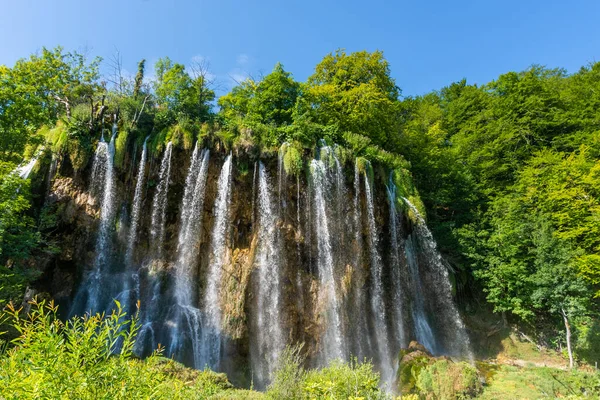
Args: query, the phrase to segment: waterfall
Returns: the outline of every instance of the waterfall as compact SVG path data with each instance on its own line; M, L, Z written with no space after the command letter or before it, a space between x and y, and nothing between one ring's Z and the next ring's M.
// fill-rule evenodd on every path
M214 368L218 365L220 358L221 336L221 304L220 300L221 278L222 269L229 263L229 255L227 245L227 240L229 233L229 226L231 190L232 157L230 153L224 162L218 182L218 190L214 210L214 223L212 237L210 262L204 299L204 309L206 320L202 334L203 358L209 367Z
M208 173L209 151L204 149L199 153L196 147L192 156L192 161L186 179L181 209L181 218L178 239L178 257L176 267L175 297L179 305L192 305L192 298L193 286L196 276L194 269L197 262L199 235L201 229L205 190Z
M280 270L283 266L282 248L278 231L277 220L270 194L267 173L264 166L260 161L259 166L258 210L259 231L258 236L258 245L255 262L258 270L257 321L256 340L259 346L252 346L253 358L253 370L257 373L258 383L264 385L271 377L280 355L285 346L285 340L280 313L282 307Z
M188 336L191 344L195 368L202 368L203 358L201 340L201 330L202 320L200 311L196 306L194 299L194 284L197 280L197 271L196 271L206 185L208 175L209 151L203 150L199 152L196 144L192 157L186 180L182 202L180 226L178 238L178 255L175 267L175 279L174 296L177 303L174 307L173 323L171 329L171 337L170 354L176 353L181 350L183 336Z
M161 164L159 175L159 183L155 192L152 206L151 235L151 244L157 255L160 258L162 254L165 232L165 219L167 204L168 192L170 180L171 155L172 151L172 143L168 142Z
M438 347L426 314L424 301L425 297L419 273L419 268L412 236L411 234L405 242L405 253L409 271L410 281L410 287L412 287L412 316L415 334L417 341L427 348L430 352L438 354Z
M383 283L382 281L383 263L378 249L379 243L377 228L374 214L373 195L367 174L365 172L365 193L367 210L369 249L371 265L370 264L371 278L371 307L374 319L375 337L383 382L389 384L394 380L394 367L391 358L391 352L386 321L386 311L384 301Z
M371 355L371 337L368 332L369 328L367 319L366 302L364 293L363 258L362 217L360 199L361 194L360 185L360 176L357 162L355 162L354 175L353 223L354 237L355 244L354 251L354 266L352 282L353 284L353 307L357 310L362 310L357 313L357 317L354 334L355 352L359 359L363 359Z
M344 340L342 334L342 323L340 313L339 296L334 275L334 263L326 201L326 193L329 189L326 165L322 160L312 159L311 164L311 174L314 199L314 224L316 232L317 252L317 266L320 283L320 300L327 302L324 306L325 311L326 323L322 355L326 360L341 359L345 358Z
M86 288L88 296L84 310L89 311L93 313L99 311L103 286L103 282L105 270L109 267L112 252L111 245L111 237L115 215L115 199L114 176L113 166L115 149L115 139L117 132L116 121L113 125L111 138L108 144L102 140L98 144L93 163L93 170L95 174L93 178L97 179L101 176L103 180L102 189L102 198L100 204L100 221L95 248L96 255L91 273L82 285L82 288ZM92 181L92 186L99 186L100 182Z
M49 201L47 197L52 187L52 182L56 176L58 163L58 158L56 154L52 153L50 166L48 172L46 190L46 202Z
M38 160L41 154L43 154L44 146L41 146L36 152L34 156L28 162L17 167L13 172L23 179L27 179L32 171ZM54 155L53 158L54 161Z
M393 171L390 175L387 187L387 191L389 206L390 253L391 265L392 310L394 333L396 344L401 348L406 347L406 336L404 328L404 321L402 276L400 258L400 252L401 244L398 235L398 218L396 206L396 187L393 180Z
M131 221L125 258L126 265L131 265L132 261L133 253L137 240L137 233L139 221L141 207L144 177L147 149L147 143L149 136L144 140L137 176L137 179L135 188L132 208Z
M450 334L451 338L447 339L446 348L436 350L440 353L443 349L453 356L463 356L473 361L473 355L470 346L470 342L464 325L452 298L452 290L448 275L448 271L443 262L441 255L437 250L437 245L423 218L413 204L408 199L403 198L406 203L413 212L417 218L416 233L422 251L424 251L426 258L432 274L432 288L435 292L432 298L444 313L438 317L444 317L443 329Z

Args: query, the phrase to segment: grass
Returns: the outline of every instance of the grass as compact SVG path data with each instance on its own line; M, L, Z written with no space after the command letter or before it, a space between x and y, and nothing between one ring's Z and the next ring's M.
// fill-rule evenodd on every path
M600 397L600 374L582 371L568 371L546 367L518 367L505 365L488 367L484 372L482 366L478 365L486 380L483 393L477 398L485 400L524 399L529 400L547 398L586 398L595 399Z

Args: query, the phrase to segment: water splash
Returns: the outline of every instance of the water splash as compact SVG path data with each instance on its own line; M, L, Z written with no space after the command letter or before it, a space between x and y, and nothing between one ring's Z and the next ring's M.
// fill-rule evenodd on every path
M204 312L206 316L206 322L203 326L202 339L202 353L205 364L212 368L216 368L220 360L222 319L220 295L222 270L229 262L229 253L227 247L227 241L229 234L229 227L231 192L232 157L230 153L224 162L218 182L218 191L214 209L215 220L212 234L211 253L206 290L204 298Z
M280 312L282 307L280 270L283 266L282 248L278 231L277 220L270 194L267 173L264 166L260 161L259 166L258 206L258 219L259 225L257 254L255 260L258 270L257 319L257 329L256 333L257 345L252 347L253 370L257 373L258 384L264 386L271 377L280 355L285 346L285 340Z
M157 257L161 258L162 254L165 234L165 221L169 186L170 182L171 155L172 151L172 143L169 142L164 153L159 174L159 183L156 189L153 201L152 209L151 232L150 230L152 248L156 251Z

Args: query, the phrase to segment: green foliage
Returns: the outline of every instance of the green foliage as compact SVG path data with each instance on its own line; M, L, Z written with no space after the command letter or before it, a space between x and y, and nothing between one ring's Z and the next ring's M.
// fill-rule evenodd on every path
M373 371L373 366L369 363L360 363L354 358L349 364L339 361L332 361L328 367L305 371L302 366L304 359L301 353L302 345L287 348L282 354L272 382L267 391L267 397L273 399L388 399L387 395L379 388L379 374Z
M157 79L154 86L157 102L160 107L159 113L162 115L164 128L175 122L177 118L184 116L201 121L209 120L211 107L210 104L215 98L214 92L207 87L208 83L205 78L205 74L198 73L191 77L185 70L185 65L174 63L167 57L158 60L155 65L155 70Z
M138 70L135 77L133 95L134 99L138 98L142 89L145 67L145 59L142 59L138 64Z
M98 68L100 59L96 59L88 64L84 56L77 53L65 53L61 47L51 50L43 48L40 55L33 55L28 59L18 60L12 68L0 65L0 110L0 160L6 161L13 160L18 162L25 147L31 143L39 142L40 138L34 134L41 125L53 125L61 115L69 114L71 109L77 105L79 100L87 102L86 96L91 96L97 88Z
M314 74L310 77L304 90L303 100L299 106L299 112L308 114L316 121L325 125L337 125L341 131L365 135L378 145L387 145L395 139L393 133L397 131L398 113L398 97L400 92L390 74L389 65L379 50L372 53L364 51L349 54L339 49L336 53L327 55L317 66Z
M338 399L336 398L353 399L367 398L371 399L384 398L385 396L379 388L379 374L373 371L373 366L369 363L360 363L355 359L348 364L338 361L334 361L327 367L320 370L314 370L308 371L303 385L307 398Z
M34 226L34 221L30 216L26 214L30 207L29 180L22 179L17 175L12 173L11 170L14 166L0 162L0 265L12 264L17 263L27 258L38 243L39 239L39 235Z
M417 378L416 385L420 394L426 398L443 400L464 399L472 398L478 395L482 390L482 386L476 368L465 362L453 363L452 361L441 359L421 369Z
M517 398L529 399L550 398L561 398L578 399L597 398L600 394L600 374L581 371L565 371L557 369L529 367L521 368L503 365L495 367L493 372L487 380L482 394L478 398L485 400L511 400Z
M119 131L115 140L115 147L114 164L116 168L123 168L124 159L127 152L128 139L130 131L126 130Z
M287 174L293 176L297 176L301 173L303 169L303 165L302 150L298 145L289 145L284 143L280 149L280 152L283 152L283 159L284 169Z
M306 371L302 368L305 358L302 354L302 345L297 345L293 346L288 346L281 354L278 360L278 364L271 383L268 388L267 394L268 398L276 400L279 399L299 399L303 398L303 383L306 376Z
M138 327L136 315L128 320L116 302L117 309L107 316L100 315L77 317L62 323L56 316L57 308L53 304L33 301L31 313L24 315L14 307L8 306L8 314L19 336L12 341L10 350L0 356L0 397L8 399L58 398L65 399L148 399L204 399L214 395L227 393L232 387L225 376L211 371L200 371L188 369L173 361L160 357L160 349L143 361L136 358L132 351Z
M62 121L58 121L55 127L51 129L49 129L45 126L40 129L39 133L45 137L45 140L50 146L51 151L56 154L62 154L67 151L68 138L68 134L65 125Z
M299 93L300 87L299 83L295 82L290 73L285 71L280 63L277 63L273 71L262 79L256 86L252 97L248 105L248 112L251 119L256 117L256 121L265 124L273 124L279 126L292 124L292 113Z
M436 92L402 101L402 133L399 139L401 152L410 162L412 175L427 211L429 225L447 259L458 269L466 270L465 277L475 276L497 312L509 312L535 326L550 323L553 327L552 337L565 339L562 313L571 319L598 315L598 301L593 298L600 290L598 224L598 127L594 120L600 100L596 92L600 87L600 65L594 64L569 76L562 70L534 66L520 73L511 72L484 86L469 85L463 80Z

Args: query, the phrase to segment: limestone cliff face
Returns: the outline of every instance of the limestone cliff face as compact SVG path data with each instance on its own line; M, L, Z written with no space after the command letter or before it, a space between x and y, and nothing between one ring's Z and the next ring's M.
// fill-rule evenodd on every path
M393 255L413 231L412 223L400 213L395 229L398 240L394 243L390 234L390 205L386 192L386 171L377 169L369 186L373 196L372 217L368 215L365 174L356 186L354 164L340 165L328 179L321 219L317 218L314 171L310 164L310 154L305 155L304 171L296 176L287 176L276 154L259 154L253 147L233 153L232 187L226 241L227 262L223 267L218 295L224 341L218 368L231 374L235 382L251 380L259 362L251 350L260 346L258 317L259 273L256 259L259 247L258 228L257 164L259 160L264 164L276 219L275 226L282 245L277 256L278 289L280 296L278 314L285 343L304 343L304 350L315 365L323 362L328 351L327 337L331 334L332 312L336 313L344 354L371 358L383 364L387 356L381 353L381 335L385 338L391 357L415 335L415 314L410 312L414 302L405 253ZM169 329L175 278L183 192L190 163L191 150L174 148L171 158L171 171L167 199L164 248L159 258L150 238L152 202L158 187L161 154L150 154L145 169L137 240L130 267L124 259L131 222L131 211L138 166L135 157L126 157L126 166L115 170L115 218L110 227L110 265L105 273L110 276L102 290L113 291L126 268L138 269L154 280L139 279L139 293L154 291L152 296L140 296L143 307L157 309L160 323ZM69 311L84 276L93 270L100 214L100 200L91 181L91 166L75 176L66 159L61 162L45 200L46 207L58 217L52 237L61 251L43 261L44 274L38 288L49 292ZM200 229L197 239L198 262L190 267L193 272L193 304L202 310L211 254L211 235L213 230L219 177L227 153L215 146L210 153ZM174 339L153 324L150 343L163 344ZM330 292L323 290L324 262L331 264L334 290ZM429 318L432 329L440 331L439 341L447 340L442 319L432 314ZM194 365L190 344L186 350L173 356ZM424 282L436 282L429 277L425 261L420 272ZM381 268L380 276L372 274L378 258ZM327 227L327 242L322 241L322 226ZM381 303L373 303L372 298L377 295L382 296ZM373 236L377 238L376 248L370 248ZM328 252L328 260L323 260L323 252ZM427 309L437 310L434 302Z

